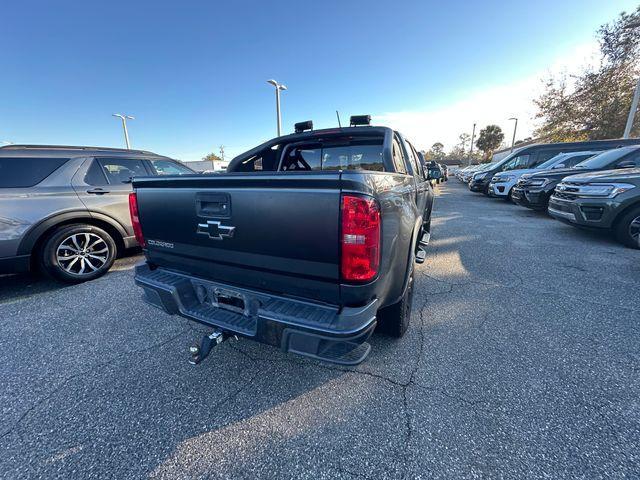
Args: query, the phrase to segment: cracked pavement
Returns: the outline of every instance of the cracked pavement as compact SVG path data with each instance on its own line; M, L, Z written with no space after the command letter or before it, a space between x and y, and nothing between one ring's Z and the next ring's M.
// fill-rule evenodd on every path
M299 358L246 340L225 342L199 367L187 364L187 348L205 330L179 317L171 317L142 303L132 281L132 266L140 257L119 260L116 270L95 282L67 287L25 277L0 276L0 377L1 381L0 478L366 478L632 478L640 471L640 252L624 248L604 235L580 231L535 212L469 192L454 179L438 188L432 238L425 264L417 266L413 317L407 336L399 341L375 334L369 360L355 368L344 368Z

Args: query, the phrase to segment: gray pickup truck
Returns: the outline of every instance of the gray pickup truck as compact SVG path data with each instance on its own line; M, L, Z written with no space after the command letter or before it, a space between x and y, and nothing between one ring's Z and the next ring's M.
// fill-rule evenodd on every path
M226 174L134 179L130 203L134 231L146 254L146 262L136 268L135 282L144 289L145 300L171 314L178 314L216 329L191 349L192 363L198 363L209 354L212 347L232 335L244 336L291 352L339 364L357 364L364 360L371 348L367 341L377 325L393 336L401 337L408 327L411 311L414 263L423 261L430 233L433 192L428 179L441 173L425 170L424 159L402 135L389 128L368 126L369 116L352 117L352 127L312 131L312 122L296 123L296 133L275 138L233 159Z

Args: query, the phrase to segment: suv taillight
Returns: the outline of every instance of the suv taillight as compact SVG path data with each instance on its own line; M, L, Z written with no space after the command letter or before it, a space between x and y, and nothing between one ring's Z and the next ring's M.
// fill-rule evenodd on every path
M347 195L343 195L341 209L341 275L343 280L361 282L370 281L377 275L380 261L380 210L377 201L370 197Z
M141 247L145 248L146 243L143 235L139 217L138 205L137 200L137 196L135 192L129 193L129 207L132 225L134 232L135 237Z

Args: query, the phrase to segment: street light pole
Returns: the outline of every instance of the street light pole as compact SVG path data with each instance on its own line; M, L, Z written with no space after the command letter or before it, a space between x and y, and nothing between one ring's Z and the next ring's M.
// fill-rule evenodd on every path
M475 137L476 123L474 123L472 132L470 149L469 156L469 167L471 164L472 159L471 157L473 153L473 145Z
M510 120L514 120L515 121L514 128L513 132L512 143L510 151L513 152L515 142L517 127L518 123L518 119L514 117L512 117L508 119Z
M117 114L113 114L114 117L117 117L121 119L123 128L126 146L127 149L130 149L130 144L127 126L126 120L129 119L133 120L135 117L129 115Z
M287 86L280 84L275 80L271 79L266 81L275 87L276 101L277 126L277 133L278 137L281 136L281 118L280 97L280 90L287 90Z

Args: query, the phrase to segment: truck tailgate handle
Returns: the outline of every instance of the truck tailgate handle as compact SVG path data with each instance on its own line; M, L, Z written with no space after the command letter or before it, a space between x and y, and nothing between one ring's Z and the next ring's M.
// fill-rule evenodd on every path
M229 218L231 214L231 204L230 195L227 193L196 193L196 212L198 216L206 217L225 218Z

